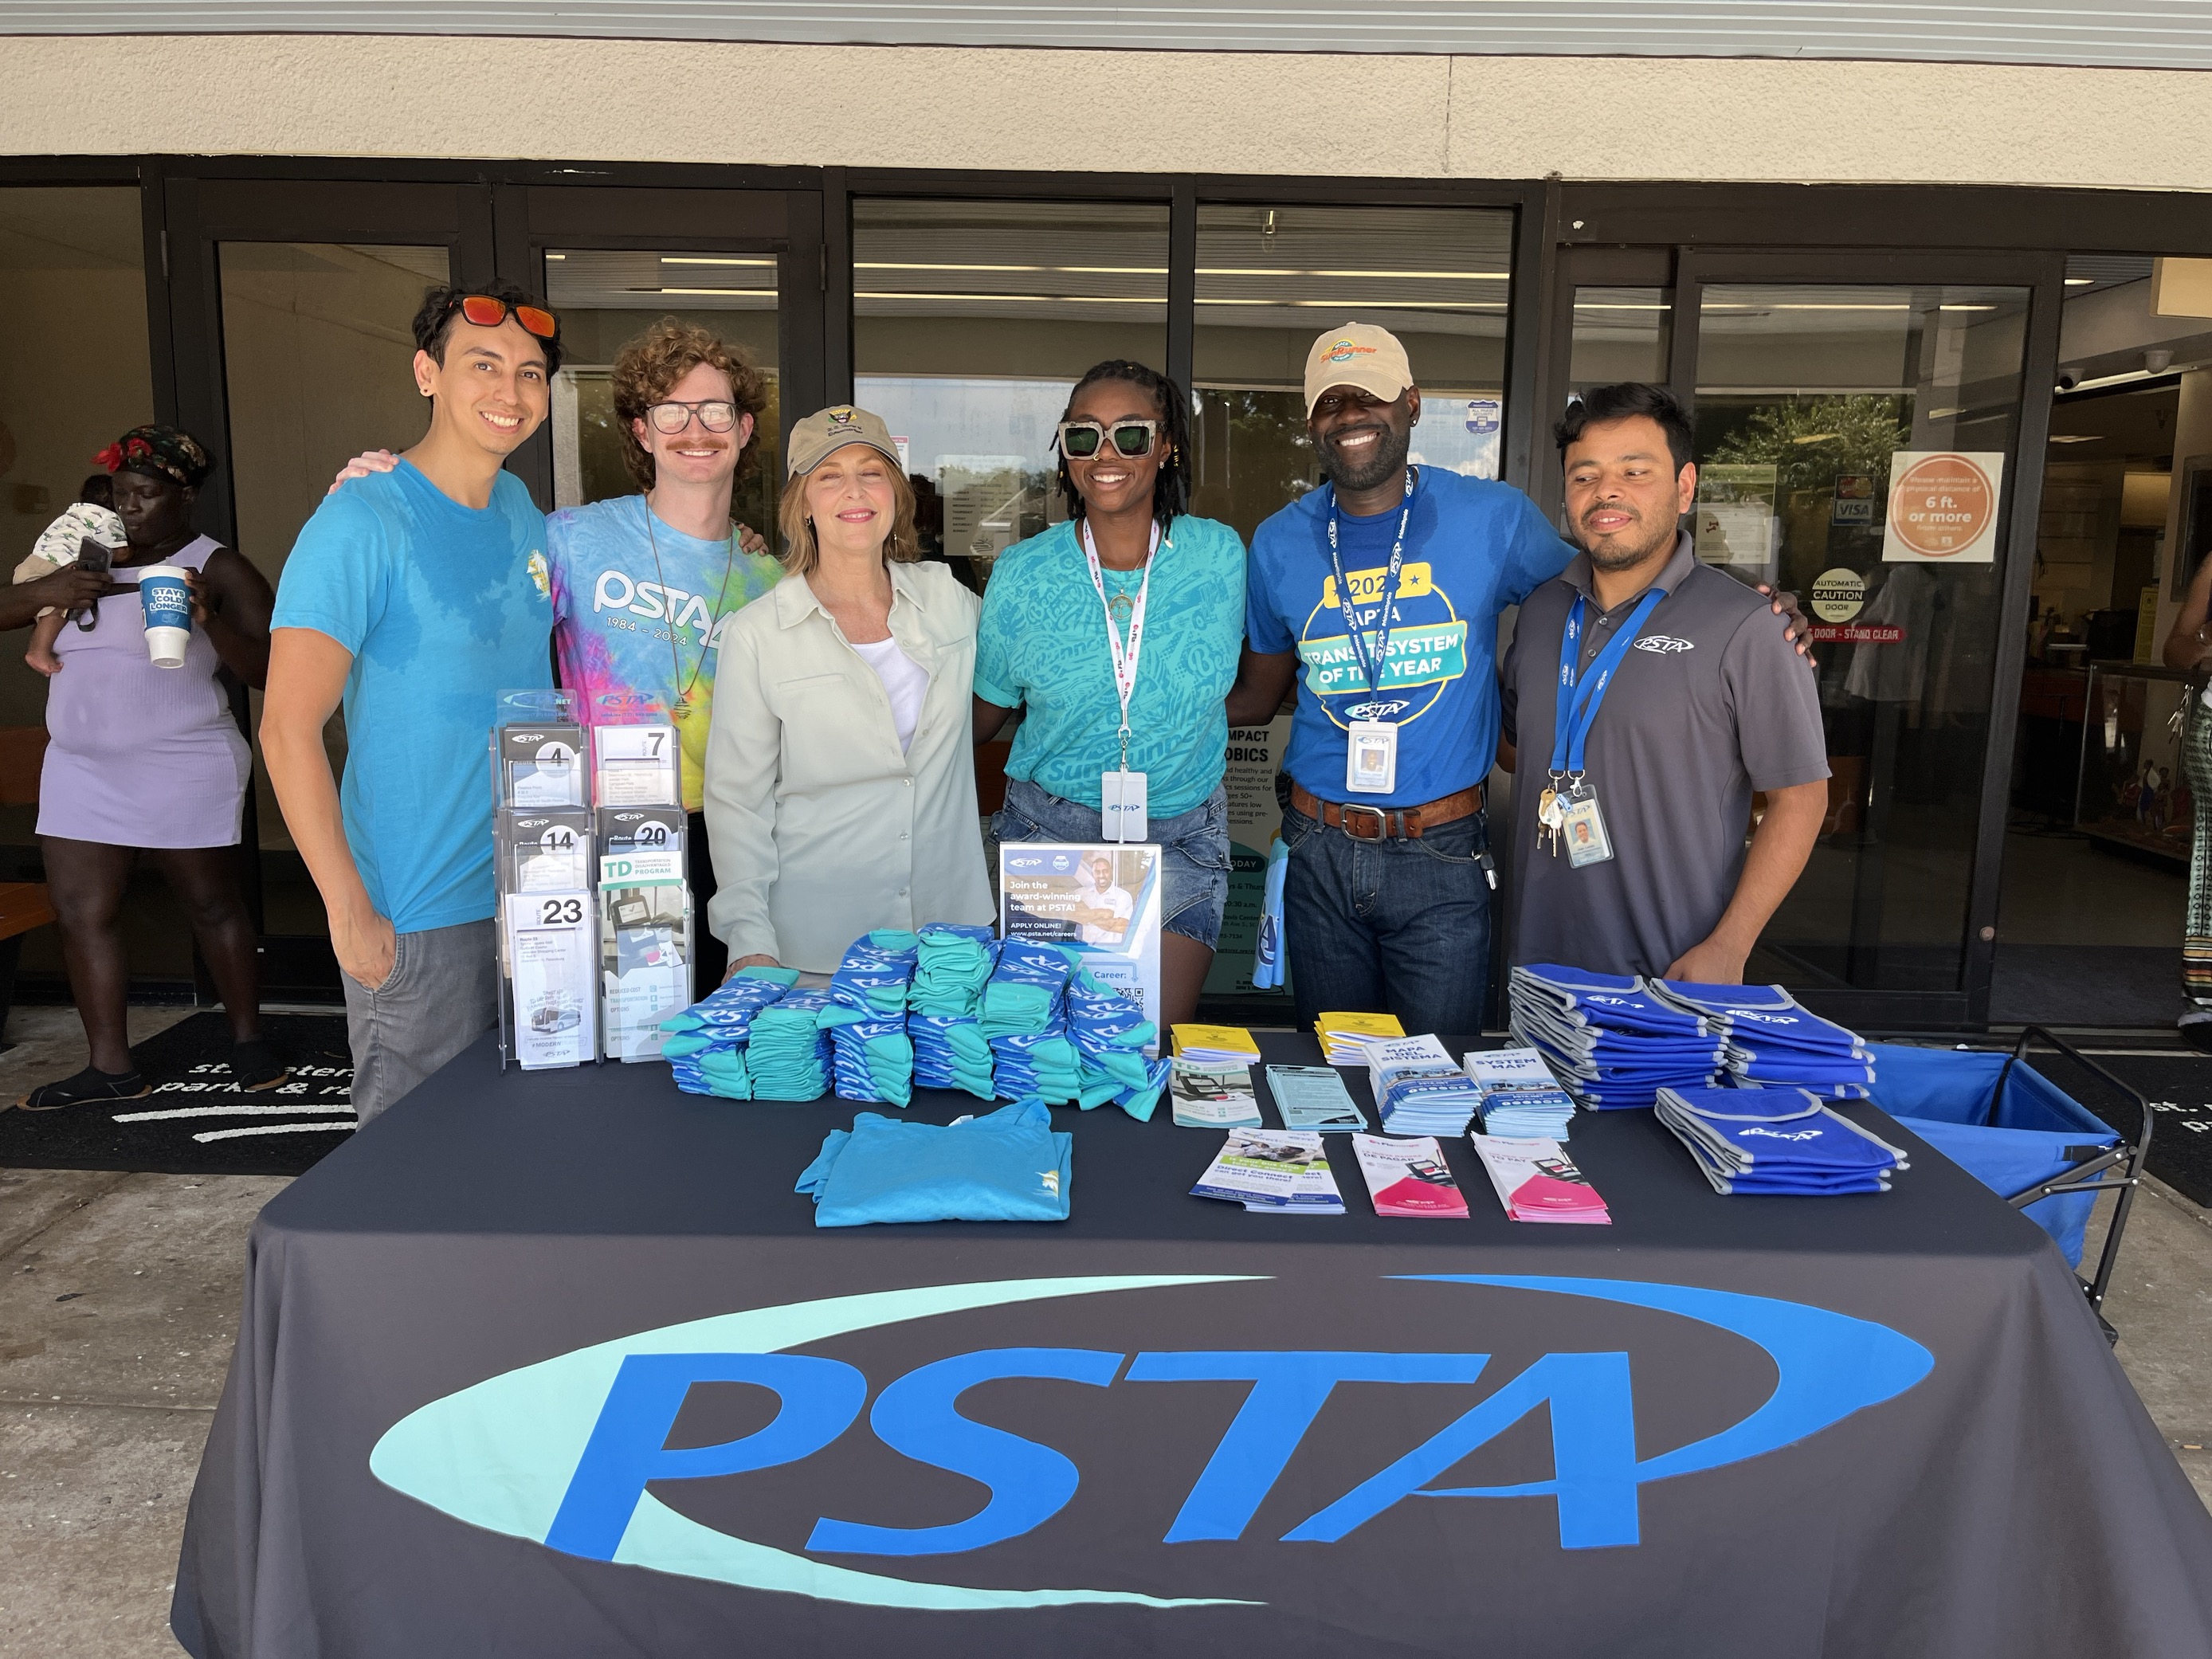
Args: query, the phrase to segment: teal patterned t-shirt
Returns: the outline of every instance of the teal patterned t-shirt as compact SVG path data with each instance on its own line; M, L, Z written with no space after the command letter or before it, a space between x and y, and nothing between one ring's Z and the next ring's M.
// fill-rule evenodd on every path
M1105 634L1107 623L1074 523L1068 521L1009 549L994 563L982 604L974 684L976 695L1001 707L1024 706L1006 774L1095 810L1101 806L1100 775L1120 764L1120 708ZM1154 556L1139 675L1130 707L1130 768L1147 774L1148 813L1155 823L1201 805L1223 780L1228 738L1224 700L1235 678L1243 635L1246 550L1233 528L1217 521L1186 516L1176 519ZM1109 598L1125 594L1118 631L1126 645L1127 613L1143 575L1103 571Z

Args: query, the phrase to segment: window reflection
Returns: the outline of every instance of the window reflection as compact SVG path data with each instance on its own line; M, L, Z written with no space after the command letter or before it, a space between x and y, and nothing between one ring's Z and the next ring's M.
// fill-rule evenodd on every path
M623 434L614 416L611 368L623 344L665 315L700 325L746 355L767 380L769 400L752 439L757 459L732 499L733 516L775 540L775 504L781 481L781 413L779 402L777 260L774 253L666 254L647 251L568 250L546 253L547 301L559 316L568 361L556 377L551 410L556 506L567 507L635 493L623 459Z
M1486 478L1498 476L1513 216L1500 210L1203 205L1199 208L1195 356L1196 512L1233 524L1248 540L1260 522L1319 481L1304 419L1303 366L1316 332L1352 319L1387 326L1405 343L1425 402L1413 444L1416 461Z
M900 441L918 497L918 522L926 556L950 558L980 586L998 553L1064 518L1050 443L1070 390L1085 370L1105 358L1130 358L1164 371L1168 220L1164 204L863 201L854 207L855 400L884 416Z
M1661 384L1667 382L1671 307L1667 290L1658 288L1583 287L1576 290L1569 372L1571 394L1597 386L1632 381Z

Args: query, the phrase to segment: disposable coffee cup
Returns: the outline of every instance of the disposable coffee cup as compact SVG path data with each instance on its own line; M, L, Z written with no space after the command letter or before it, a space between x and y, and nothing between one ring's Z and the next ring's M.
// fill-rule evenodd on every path
M185 568L163 563L144 568L139 586L148 649L153 665L166 668L182 667L191 631L191 604Z

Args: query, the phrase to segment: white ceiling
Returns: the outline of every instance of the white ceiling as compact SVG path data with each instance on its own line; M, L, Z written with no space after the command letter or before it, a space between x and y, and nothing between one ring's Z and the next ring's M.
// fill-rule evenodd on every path
M2039 0L1943 4L1885 0L1395 0L1355 9L1337 0L1252 0L1252 3L1090 3L1088 0L0 0L0 34L312 32L484 34L1231 51L1881 59L2179 69L2212 69L2212 0L2121 0L2104 5Z

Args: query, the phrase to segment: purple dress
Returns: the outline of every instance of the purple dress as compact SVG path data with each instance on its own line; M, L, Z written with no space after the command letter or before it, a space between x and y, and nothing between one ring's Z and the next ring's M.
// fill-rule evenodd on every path
M232 846L240 841L244 793L251 776L251 756L216 678L220 659L203 630L193 628L182 667L164 670L151 664L145 641L142 609L136 594L118 594L99 601L99 624L88 633L65 621L54 648L64 665L49 682L46 723L50 736L41 775L38 834L124 847L188 848ZM221 544L203 536L164 562L198 570ZM117 567L110 573L117 582L136 585L144 567Z

